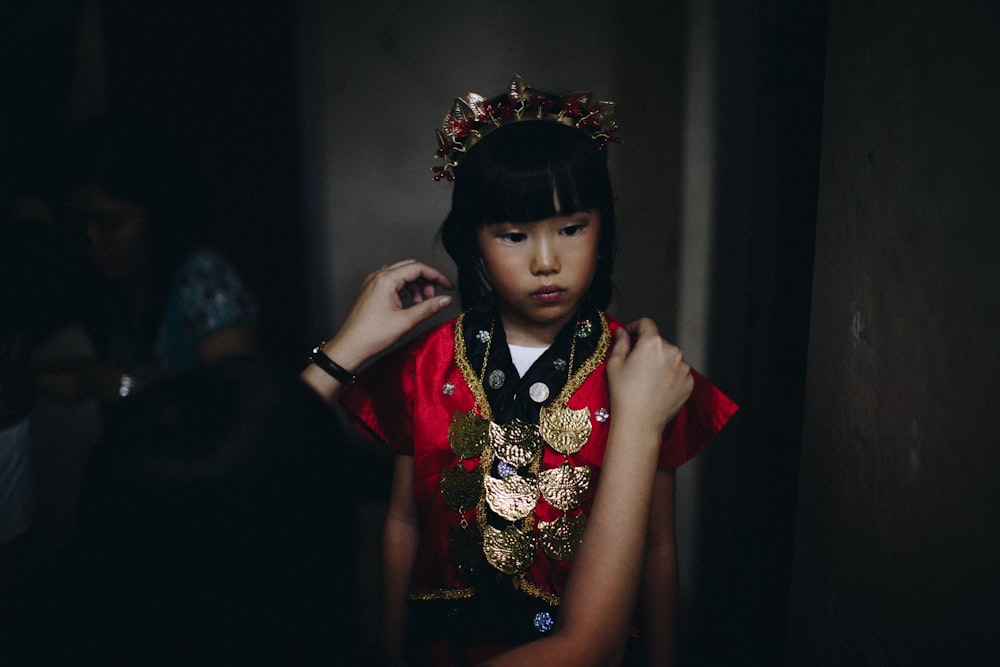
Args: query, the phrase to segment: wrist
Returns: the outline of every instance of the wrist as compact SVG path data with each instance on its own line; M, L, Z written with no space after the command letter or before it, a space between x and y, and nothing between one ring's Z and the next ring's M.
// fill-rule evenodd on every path
M355 329L346 331L342 329L321 344L324 354L336 360L338 364L349 370L356 375L367 361L382 352L386 348L377 343L370 331L359 331Z
M358 380L354 370L350 370L336 361L334 359L327 350L327 345L326 341L322 341L312 349L308 356L309 361L321 370L338 381L345 386L349 386L353 384Z
M630 414L625 412L618 413L612 412L609 434L609 440L614 439L633 443L630 447L634 449L644 447L658 450L662 439L665 426L661 427L654 420L644 419L643 416Z

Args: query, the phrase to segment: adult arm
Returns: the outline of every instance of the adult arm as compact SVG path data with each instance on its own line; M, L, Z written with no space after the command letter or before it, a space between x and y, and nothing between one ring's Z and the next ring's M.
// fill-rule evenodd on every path
M647 664L662 667L671 667L676 664L676 635L678 580L677 551L674 510L675 504L675 469L657 471L655 477L639 599L641 616L640 629L640 638L644 646Z
M548 637L517 647L486 663L494 667L513 667L523 665L608 665L619 655L632 618L643 564L650 510L657 474L657 460L663 428L687 400L694 383L680 350L662 339L651 320L641 320L628 326L628 332L619 330L609 357L608 368L612 418L608 443L595 500L561 605L559 626ZM636 338L633 345L627 333Z

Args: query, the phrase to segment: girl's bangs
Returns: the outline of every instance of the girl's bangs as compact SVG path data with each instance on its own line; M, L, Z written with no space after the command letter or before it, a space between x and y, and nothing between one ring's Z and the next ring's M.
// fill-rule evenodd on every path
M481 209L481 218L484 224L536 221L560 215L570 215L582 209L596 208L592 202L581 201L580 192L588 192L587 187L579 187L580 174L573 174L569 165L556 165L548 163L537 165L520 165L516 168L499 169L492 175L480 201Z

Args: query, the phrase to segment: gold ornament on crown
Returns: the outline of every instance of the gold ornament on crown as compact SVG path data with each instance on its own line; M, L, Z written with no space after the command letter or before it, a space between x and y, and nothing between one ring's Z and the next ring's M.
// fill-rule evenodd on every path
M494 129L515 122L531 120L545 120L557 122L577 128L595 141L599 149L604 149L608 143L621 143L616 134L618 127L614 118L614 101L594 100L591 92L575 92L562 96L544 92L528 86L520 76L515 74L508 87L505 99L492 99L471 91L463 98L456 98L444 119L441 128L436 131L439 147L435 156L443 160L443 164L433 167L435 181L445 180L451 183L455 178L454 169L467 151L477 142Z

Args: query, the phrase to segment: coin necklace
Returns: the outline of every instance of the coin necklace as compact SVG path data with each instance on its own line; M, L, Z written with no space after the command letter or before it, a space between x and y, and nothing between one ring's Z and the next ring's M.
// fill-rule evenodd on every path
M595 351L574 374L576 339L590 336L592 329L590 321L578 322L571 344L568 380L556 400L541 408L538 425L516 419L505 425L495 423L483 387L494 333L495 317L488 336L483 364L477 375L468 364L464 342L463 315L456 324L456 359L476 399L480 414L456 412L449 428L449 441L459 460L458 466L442 469L441 487L447 504L462 515L459 530L452 534L453 558L460 571L474 569L473 551L465 513L475 505L483 553L494 568L515 577L515 584L535 595L556 603L559 599L520 577L533 562L539 545L551 559L570 560L581 537L585 518L582 513L568 514L580 507L588 495L591 475L589 466L572 467L568 457L581 449L589 439L591 431L590 412L587 408L572 410L567 404L569 398L604 358L610 337L604 315L599 313L601 335ZM538 521L538 538L534 533L534 509L540 497L564 514L552 522ZM564 463L555 469L540 470L545 445L564 456ZM490 512L509 523L502 530L487 521ZM480 456L479 466L467 471L462 461Z

